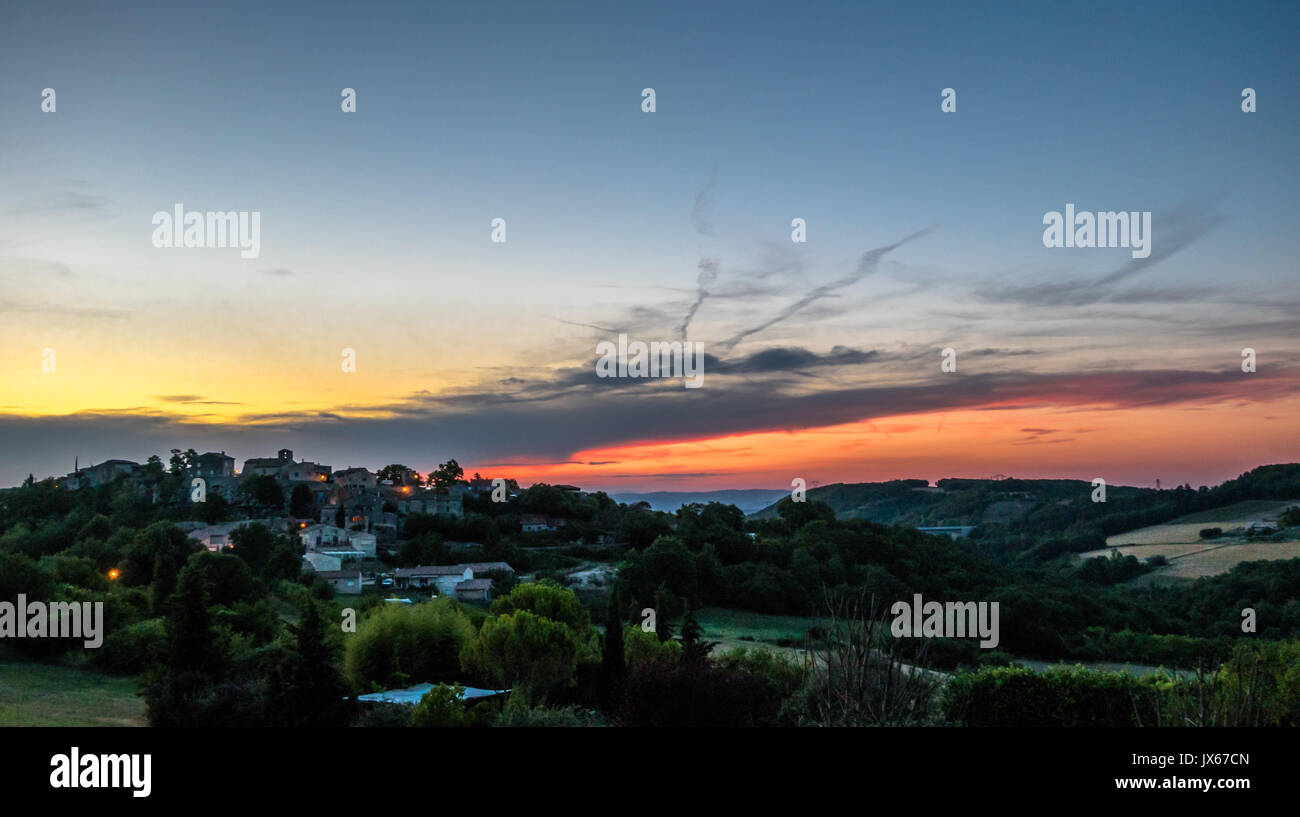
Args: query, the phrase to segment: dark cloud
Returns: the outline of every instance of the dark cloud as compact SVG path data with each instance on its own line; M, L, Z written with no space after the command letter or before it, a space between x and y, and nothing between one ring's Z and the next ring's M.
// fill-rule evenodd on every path
M917 413L1043 407L1094 407L1109 409L1238 401L1259 402L1295 396L1300 389L1300 371L1280 368L1244 375L1237 369L1218 372L1163 370L1113 372L949 374L913 382L882 382L845 387L791 388L763 376L717 377L702 388L612 388L560 386L551 395L540 385L520 396L496 392L467 392L451 395L417 395L392 407L388 416L356 416L377 407L338 407L327 413L257 415L226 423L195 422L158 412L89 412L57 417L0 416L1 484L15 484L30 471L39 475L67 472L75 455L90 463L116 456L136 460L173 448L227 451L238 457L259 456L286 446L317 461L430 464L439 457L453 456L465 463L508 462L571 462L577 452L611 446L685 441L761 431L796 430Z
M242 405L242 403L229 401L207 400L201 395L179 394L181 395L152 395L153 399L163 402L202 405Z

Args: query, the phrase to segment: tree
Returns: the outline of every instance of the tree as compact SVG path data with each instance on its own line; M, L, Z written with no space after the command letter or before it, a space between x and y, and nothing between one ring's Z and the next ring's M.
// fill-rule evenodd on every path
M221 669L220 655L215 643L215 637L207 607L208 596L203 577L199 571L186 569L181 572L172 609L167 621L167 672L172 675L192 672L196 673L215 674Z
M316 514L316 506L314 496L310 488L303 484L298 484L292 489L290 500L290 515L297 518L314 518Z
M192 448L182 452L173 448L171 452L172 455L169 460L169 471L174 475L179 475L187 473L193 468L197 461L198 457L197 451Z
M231 552L244 561L255 575L262 575L276 543L276 535L261 522L237 526L231 533Z
M293 545L287 537L278 536L265 565L262 575L265 581L272 584L279 579L295 580L302 572L302 556L298 548Z
M490 611L495 614L510 614L522 609L554 621L567 624L574 633L582 634L590 630L590 615L571 589L561 587L552 581L519 584L506 595L494 600Z
M377 474L377 480L381 482L386 480L391 482L396 485L401 484L405 479L407 474L414 471L408 467L402 464L390 464L380 469Z
M538 701L575 683L578 656L581 645L580 640L568 625L549 620L524 609L511 614L491 617L484 621L477 640L462 655L462 664L466 670L491 684L519 690L533 700Z
M181 571L181 576L196 574L204 581L207 597L212 604L231 607L240 602L255 603L265 593L265 589L255 579L248 565L243 559L227 553L219 554L201 551L192 557Z
M376 608L346 640L345 669L348 680L355 688L366 691L408 686L415 683L454 681L462 678L460 657L463 650L475 637L474 627L456 602L442 598L418 605L386 605Z
M682 659L689 662L701 662L707 659L715 643L702 640L702 629L696 620L688 600L685 605L681 626L681 635L680 640L683 646Z
M211 525L224 521L228 516L229 504L224 497L219 494L214 493L207 496L205 502L193 503L191 513L192 517L205 523Z
M178 572L174 553L169 549L163 549L158 552L155 557L153 577L151 588L152 609L155 616L162 616L166 611L166 603L176 589Z
M788 524L791 531L797 531L806 524L819 520L830 522L835 520L835 512L828 504L818 501L794 502L791 498L787 497L777 503L777 512Z
M437 684L424 695L412 714L411 725L418 727L463 727L474 726L477 722L476 713L471 709L467 708L461 696L465 688L455 684Z
M268 475L256 474L244 480L240 487L241 493L251 498L255 503L269 509L279 510L283 508L284 502L284 496L283 489L275 478Z
M454 459L450 459L446 463L440 464L436 470L428 476L428 484L439 489L447 489L462 479L464 474L463 470Z
M150 583L154 577L156 558L159 553L165 551L170 552L173 562L178 566L183 565L190 555L203 549L198 542L188 537L185 532L168 522L158 522L135 534L130 542L124 549L120 563L121 581L128 586L143 586Z
M623 613L617 588L611 594L608 608L606 626L603 642L602 668L607 701L613 699L626 674L626 663L623 633Z
M325 640L324 623L315 602L307 598L300 624L294 629L296 637L295 644L273 671L270 680L269 713L281 726L343 726L349 721L350 709L345 699L346 686Z

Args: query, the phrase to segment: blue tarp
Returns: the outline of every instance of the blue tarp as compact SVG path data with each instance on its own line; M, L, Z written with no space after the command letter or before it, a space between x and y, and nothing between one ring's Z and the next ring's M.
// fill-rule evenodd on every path
M358 701L374 703L393 703L411 705L416 705L435 685L428 683L424 683L407 688L357 696ZM511 690L493 690L464 687L460 695L461 700L467 701L507 694Z

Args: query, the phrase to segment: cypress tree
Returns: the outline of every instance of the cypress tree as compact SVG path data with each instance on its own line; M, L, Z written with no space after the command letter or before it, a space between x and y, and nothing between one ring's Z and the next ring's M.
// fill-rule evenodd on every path
M610 597L606 627L603 643L602 667L607 691L612 693L621 683L626 671L623 632L623 618L619 594L616 587Z
M288 726L345 726L350 716L348 703L344 700L347 689L325 639L324 622L315 603L308 599L301 621L296 629L296 643L270 676L272 720Z
M192 672L214 673L221 669L207 605L207 591L201 571L188 569L182 571L167 623L168 641L168 670L173 674Z
M177 582L177 571L176 562L170 547L164 547L155 556L151 591L152 609L155 616L160 616L166 614L166 603L175 591Z
M701 662L706 659L715 643L702 640L702 629L695 618L689 602L686 602L681 627L681 641L683 648L683 660L689 662Z

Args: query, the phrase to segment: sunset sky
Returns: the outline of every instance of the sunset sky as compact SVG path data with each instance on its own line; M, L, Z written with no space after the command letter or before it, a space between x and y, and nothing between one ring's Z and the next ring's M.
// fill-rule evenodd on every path
M469 471L616 491L767 487L912 477L1068 477L1137 485L1214 484L1263 463L1300 461L1300 64L1298 4L575 3L318 3L310 14L243 2L186 10L166 4L7 4L0 40L0 486L111 458L139 460L174 449L224 450L242 460L283 449L338 467L402 462L424 472L453 456ZM704 385L596 377L596 344L622 332L642 341L680 340L705 343ZM233 248L155 249L151 216L180 203L187 209L261 212L261 256L246 260ZM1044 248L1042 216L1069 203L1084 211L1152 211L1152 251ZM340 112L341 88L357 89L357 113ZM957 89L957 112L940 112L940 89ZM794 217L807 220L807 244L789 240ZM957 351L958 371L940 372L942 348ZM507 243L491 242L491 220L507 221ZM1256 89L1258 112L1241 112L1244 87ZM1257 351L1258 371L1241 372L1244 347ZM57 112L40 111L45 87L57 91ZM341 371L342 349L356 350L356 372ZM640 110L645 87L656 89L656 112ZM56 371L42 371L44 349L56 352Z

